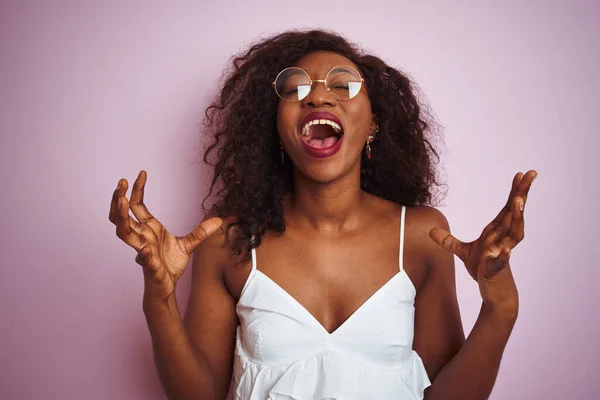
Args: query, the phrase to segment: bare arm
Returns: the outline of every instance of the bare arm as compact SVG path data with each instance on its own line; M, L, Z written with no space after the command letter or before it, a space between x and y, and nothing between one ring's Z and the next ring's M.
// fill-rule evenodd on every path
M415 301L415 333L413 347L422 359L427 371L430 380L435 383L439 373L446 364L459 352L465 340L456 294L454 256L436 245L429 237L429 231L435 226L439 226L449 230L447 220L439 210L427 207L416 207L411 209L412 213L418 221L417 229L419 238L418 249L422 259L427 260L427 273L425 281L419 292Z
M224 283L222 273L222 263L226 257L226 249L222 249L218 244L221 235L216 233L201 244L194 252L192 264L192 277L191 292L183 324L174 296L165 303L157 304L151 301L145 302L144 308L152 336L156 364L165 390L170 399L226 399L232 372L236 328L238 323L235 311L235 301L229 294Z
M216 399L214 382L208 364L202 356L198 354L184 327L174 295L165 301L158 303L145 298L144 303L144 311L151 336L156 367L166 395L170 399Z
M123 179L113 194L108 220L115 224L118 237L137 251L136 262L143 267L144 285L143 308L152 339L155 360L159 376L167 396L171 399L183 400L188 399L203 400L224 399L227 394L228 382L231 373L232 345L236 328L235 306L224 285L222 273L224 255L228 251L214 243L220 243L222 234L214 234L222 224L221 218L211 218L204 221L186 236L178 237L171 234L164 227L148 210L142 200L146 178L146 171L141 171L133 186L130 202L126 196L128 183ZM184 326L175 296L176 283L186 268L193 253L193 280L188 311L188 331Z
M429 235L436 246L428 249L429 273L421 294L423 302L419 306L418 316L421 326L415 334L419 336L418 341L427 357L424 361L433 381L425 396L426 400L483 400L489 397L496 379L502 356L518 315L518 294L509 263L510 251L524 238L523 210L530 186L537 173L531 170L525 174L518 173L514 179L509 199L498 215L483 231L478 239L469 243L462 242L451 235L446 219L441 212L430 208L423 229L429 229ZM483 302L479 316L470 334L458 352L444 364L442 359L450 357L448 350L452 345L452 338L448 339L446 345L441 335L421 329L424 325L433 330L437 323L442 331L448 331L444 324L456 325L456 319L436 321L448 313L453 314L456 297L454 287L454 269L448 255L455 254L464 262L467 270L478 283ZM437 290L428 290L434 286Z
M482 306L480 315L473 329L465 342L456 297L454 255L429 240L428 233L430 229L437 226L449 232L448 222L439 210L422 208L421 211L422 231L424 239L423 250L429 260L427 278L416 302L415 331L414 347L423 360L433 385L426 390L426 400L479 399L486 399L492 390L498 371L502 355L515 321L509 316Z
M197 354L203 358L211 373L215 390L215 399L226 399L232 374L236 330L239 323L236 312L236 300L231 296L224 283L223 266L231 263L229 249L221 247L223 235L218 232L201 244L194 255L192 267L192 286L185 317L185 325L191 341L194 345Z
M459 399L463 400L476 399L487 399L492 391L497 375L504 350L515 322L513 317L488 308L484 305L474 326L465 343L453 359L440 371L425 397L428 400L442 399L447 400Z

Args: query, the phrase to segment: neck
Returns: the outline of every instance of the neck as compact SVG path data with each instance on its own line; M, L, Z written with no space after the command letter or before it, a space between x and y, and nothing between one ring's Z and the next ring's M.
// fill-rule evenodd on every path
M357 228L361 219L362 211L367 199L366 193L360 189L360 173L348 174L335 182L321 183L308 179L295 171L294 178L294 193L286 199L285 204L286 220L292 222L297 228L314 230L322 234L336 234Z

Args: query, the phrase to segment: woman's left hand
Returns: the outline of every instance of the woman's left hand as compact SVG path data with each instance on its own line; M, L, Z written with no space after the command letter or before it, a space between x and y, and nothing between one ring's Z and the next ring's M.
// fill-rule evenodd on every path
M474 241L467 243L460 241L444 229L437 227L430 231L430 236L437 244L453 253L463 261L469 273L478 283L484 304L515 315L518 310L518 294L509 265L511 251L524 237L524 225L523 212L529 190L533 181L537 175L537 171L531 170L524 174L519 173L514 177L511 191L507 202L495 219L486 226L479 238Z

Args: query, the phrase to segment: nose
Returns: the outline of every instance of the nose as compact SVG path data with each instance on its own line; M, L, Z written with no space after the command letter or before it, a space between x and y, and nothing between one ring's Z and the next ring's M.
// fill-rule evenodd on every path
M302 101L302 106L307 107L313 107L332 106L335 101L330 92L326 90L324 80L313 80L311 89L309 93Z

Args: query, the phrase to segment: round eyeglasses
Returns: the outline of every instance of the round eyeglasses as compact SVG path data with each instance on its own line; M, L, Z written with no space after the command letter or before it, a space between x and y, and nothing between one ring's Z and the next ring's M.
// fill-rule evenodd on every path
M283 70L278 74L275 80L272 84L277 95L282 99L286 101L295 102L300 101L307 97L311 90L314 82L320 82L324 83L326 89L336 100L341 101L352 99L360 92L364 80L356 69L350 66L344 65L333 67L328 73L324 80L312 80L306 71L297 67L290 67Z

